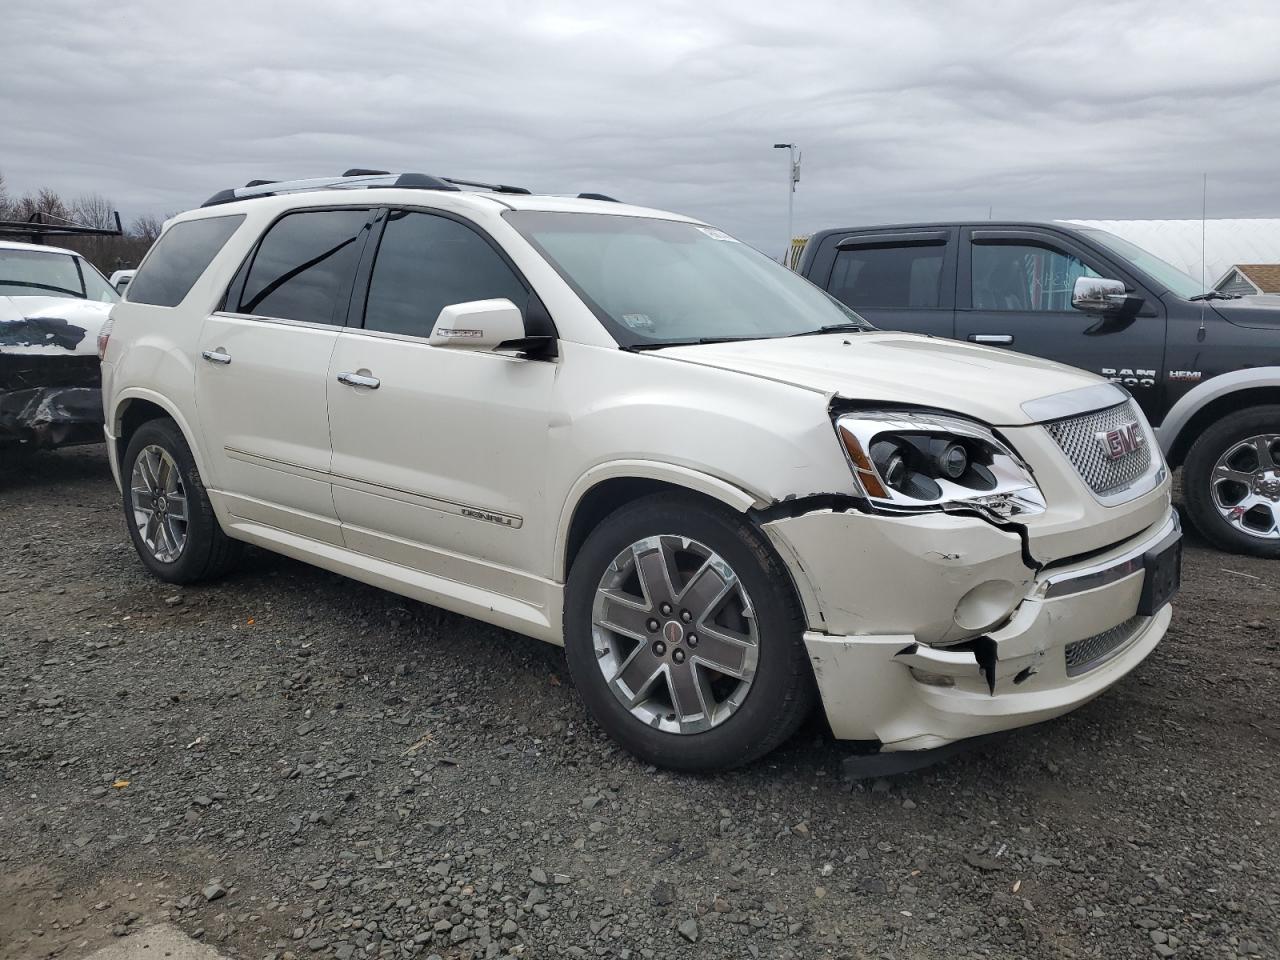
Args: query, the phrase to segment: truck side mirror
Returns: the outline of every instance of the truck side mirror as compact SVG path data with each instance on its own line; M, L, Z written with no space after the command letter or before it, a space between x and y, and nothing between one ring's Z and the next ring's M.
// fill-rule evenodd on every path
M1108 313L1118 311L1124 308L1128 302L1128 294L1125 284L1118 280L1095 277L1078 277L1075 282L1072 297L1072 306L1082 311L1098 313Z

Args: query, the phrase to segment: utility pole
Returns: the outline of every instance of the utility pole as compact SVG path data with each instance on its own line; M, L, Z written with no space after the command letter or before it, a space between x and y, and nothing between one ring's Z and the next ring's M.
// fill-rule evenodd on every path
M792 143L774 143L774 149L788 149L788 193L787 236L781 260L785 266L789 262L793 238L793 214L795 189L800 179L800 153L796 145Z

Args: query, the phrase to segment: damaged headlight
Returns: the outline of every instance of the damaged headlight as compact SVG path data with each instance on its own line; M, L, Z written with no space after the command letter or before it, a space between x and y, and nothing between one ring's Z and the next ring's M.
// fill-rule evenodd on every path
M1045 501L1027 465L988 428L960 417L925 412L885 410L851 413L838 416L834 423L859 487L872 505L897 510L972 508L1007 518L1044 511Z

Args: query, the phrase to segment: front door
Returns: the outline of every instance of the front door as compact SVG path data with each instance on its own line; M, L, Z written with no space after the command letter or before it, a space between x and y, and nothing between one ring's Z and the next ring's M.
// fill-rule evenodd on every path
M331 453L326 403L326 380L371 215L368 209L303 211L285 216L270 228L233 283L224 308L204 320L196 371L196 404L204 432L216 440L211 446L213 490L233 516L333 543L342 543L328 477Z
M1150 418L1157 422L1162 403L1165 312L1161 300L1145 292L1115 265L1059 233L1032 228L967 228L960 263L955 338L1009 349L1064 363L1113 379L1128 389ZM1081 276L1100 276L1124 281L1131 295L1131 305L1116 315L1088 314L1071 306L1074 281Z
M444 305L504 297L525 308L530 290L499 250L475 227L443 214L394 210L385 218L373 261L360 272L370 277L363 309L354 306L352 324L339 335L327 379L334 499L347 544L352 549L456 582L474 584L529 603L538 600L538 590L525 573L549 573L538 549L553 518L544 501L549 403L557 369L555 362L435 347L427 339Z

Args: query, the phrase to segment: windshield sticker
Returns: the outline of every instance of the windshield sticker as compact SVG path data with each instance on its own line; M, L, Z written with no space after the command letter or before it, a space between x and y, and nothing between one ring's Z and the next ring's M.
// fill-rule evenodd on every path
M621 320L627 327L634 330L651 331L655 328L652 319L646 314L638 313L622 314Z
M712 239L737 243L741 242L723 231L713 227L699 226L696 228L704 234Z

